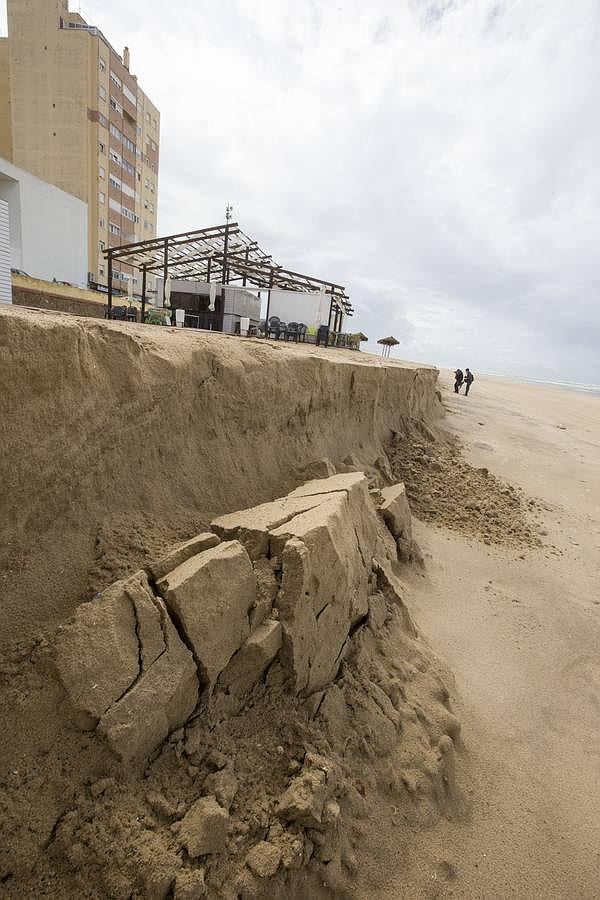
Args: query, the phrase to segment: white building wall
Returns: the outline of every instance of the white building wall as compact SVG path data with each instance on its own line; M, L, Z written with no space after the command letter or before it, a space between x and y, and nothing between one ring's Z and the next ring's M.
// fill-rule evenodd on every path
M0 158L0 198L8 202L11 242L11 267L24 271L29 275L49 281L64 281L79 286L87 287L87 204L75 197L45 182Z
M312 293L296 292L272 289L269 305L269 318L276 316L286 323L293 322L301 323L316 329L322 324L327 324L329 319L330 301L330 296L322 293ZM266 314L266 298L263 302L263 314Z
M11 278L9 221L8 202L4 200L0 199L0 303L12 303L12 291Z

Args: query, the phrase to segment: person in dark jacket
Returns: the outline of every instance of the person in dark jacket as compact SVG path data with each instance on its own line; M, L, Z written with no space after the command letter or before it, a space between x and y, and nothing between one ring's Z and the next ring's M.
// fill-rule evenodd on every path
M463 373L461 369L457 369L454 374L455 374L454 392L458 394L461 386L462 386L464 378Z
M470 387L474 379L472 372L467 367L465 371L465 396L468 395Z

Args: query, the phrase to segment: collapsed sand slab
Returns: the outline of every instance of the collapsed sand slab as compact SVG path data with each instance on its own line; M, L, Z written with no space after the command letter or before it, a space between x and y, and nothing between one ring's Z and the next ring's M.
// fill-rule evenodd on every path
M270 535L271 531L303 512L318 506L321 501L318 497L305 497L293 498L288 496L248 509L238 511L213 520L211 527L222 539L237 540L243 544L251 558L255 560L268 555Z
M159 560L150 564L149 569L155 581L157 581L176 568L191 557L205 550L216 546L219 542L217 535L211 532L207 532L195 536L189 540L182 543L174 547L163 557Z
M94 600L79 607L71 621L59 629L54 646L53 659L57 674L71 702L79 725L88 729L97 727L98 732L123 760L143 759L165 740L170 732L187 721L196 704L198 696L198 679L192 656L178 635L161 600L152 593L145 574L141 572L111 586Z
M205 684L212 689L219 675L250 633L249 612L256 602L257 590L256 578L248 554L238 541L225 542L192 557L157 582L157 589L164 598L170 611L185 634Z
M276 659L294 692L308 696L322 690L336 678L352 631L377 607L376 599L370 601L370 587L381 568L372 557L381 543L376 512L363 473L346 473L306 483L284 498L214 520L213 527L224 537L238 536L233 540L221 540L215 533L203 533L176 547L149 568L156 579L156 595L143 572L112 585L91 603L80 606L71 622L59 629L54 648L56 671L70 699L79 726L97 730L122 759L144 758L189 717L197 700L199 687L241 697L261 679ZM397 533L408 534L409 514L403 505L403 488L399 485L384 498L386 517Z
M382 488L380 492L383 500L379 507L380 512L390 531L397 541L403 539L411 542L412 538L411 516L409 503L404 483L400 483Z
M367 589L372 559L377 539L377 519L368 491L368 482L363 473L348 473L313 481L295 490L287 497L253 509L243 510L215 520L211 526L223 537L235 537L243 543L252 557L260 554L281 560L280 588L275 604L283 629L282 662L291 676L296 691L309 694L321 688L334 677L341 662L344 646L351 630L368 612Z

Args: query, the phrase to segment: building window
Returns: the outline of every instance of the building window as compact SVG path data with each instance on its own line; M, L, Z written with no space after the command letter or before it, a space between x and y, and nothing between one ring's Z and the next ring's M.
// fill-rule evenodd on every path
M109 182L111 186L115 188L120 190L122 186L121 180L117 178L113 175L109 173Z
M101 141L99 141L99 152L103 154L106 152L106 145Z
M99 69L102 73L106 71L106 63L104 59L100 56L99 59Z
M105 101L107 96L105 87L104 86L100 84L99 87L99 95L101 99Z
M100 228L103 229L106 227L106 220L102 217L100 217L98 223Z
M122 87L122 83L121 81L115 73L111 71L110 76L110 78L114 85L118 87L120 90Z
M104 265L100 264L99 267L99 275L103 277L105 274L105 272Z
M100 179L104 179L105 177L105 169L101 166L99 166L99 177Z
M122 232L119 226L111 222L109 224L109 230L111 234L118 235Z
M117 112L118 114L122 115L123 111L123 107L119 104L115 98L111 96L110 99L110 104L111 108Z
M106 244L103 240L99 241L99 247L101 251L104 251L106 248Z
M106 196L105 198L105 193L101 191L99 191L98 195L99 203L104 204L105 202Z
M99 123L104 127L108 127L108 121L105 116L101 113L98 114Z
M111 148L110 147L109 153L109 157L111 160L119 165L122 165L122 159L120 155L115 151Z

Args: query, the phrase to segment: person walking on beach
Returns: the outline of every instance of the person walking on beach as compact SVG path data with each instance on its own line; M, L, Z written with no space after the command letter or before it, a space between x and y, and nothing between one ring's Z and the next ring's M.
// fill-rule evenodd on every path
M461 369L457 369L454 374L455 374L454 392L458 394L461 386L462 386L464 378L463 373Z
M467 367L465 371L465 396L467 396L469 392L470 387L474 379L472 372Z

